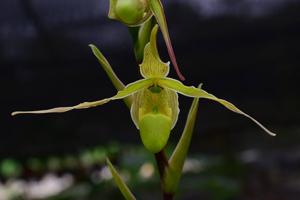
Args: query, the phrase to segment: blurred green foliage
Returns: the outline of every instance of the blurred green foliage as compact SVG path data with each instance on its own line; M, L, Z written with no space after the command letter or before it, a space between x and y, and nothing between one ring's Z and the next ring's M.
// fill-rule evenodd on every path
M0 162L1 176L5 181L3 183L18 179L28 181L34 177L38 180L50 173L55 173L58 177L64 174L71 174L74 179L72 186L57 194L43 199L52 200L76 200L83 199L87 200L106 199L123 199L122 195L111 178L106 173L105 157L108 155L130 188L133 188L134 194L138 194L137 199L143 198L147 200L160 198L159 175L155 169L156 165L155 160L153 155L146 151L143 147L127 145L122 145L122 148L117 142L110 145L93 147L95 148L86 149L74 154L60 155L52 155L46 158L40 157L33 157L21 162L15 159L5 159ZM196 199L203 196L210 200L224 200L235 199L241 194L243 178L246 172L246 168L239 160L235 160L233 156L224 155L218 156L200 154L188 156L184 169L184 175L182 181L179 186L179 191L175 199L183 199L188 194ZM28 170L32 173L27 177ZM22 200L22 195L18 195Z

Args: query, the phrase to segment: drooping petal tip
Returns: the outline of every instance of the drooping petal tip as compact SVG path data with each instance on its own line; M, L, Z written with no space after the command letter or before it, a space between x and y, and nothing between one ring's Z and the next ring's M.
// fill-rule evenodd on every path
M242 115L246 117L251 120L261 128L267 133L272 136L276 136L277 135L273 132L272 132L265 127L259 122L255 119L238 108L233 104L223 99L218 98L215 96L211 94L200 88L198 88L186 86L179 81L169 78L162 78L158 80L159 84L170 89L182 94L186 96L193 97L204 98L212 100L217 102L221 104L231 111Z
M14 116L18 114L18 112L13 112L9 115Z
M277 134L269 130L259 122L255 119L249 115L241 111L236 113L241 114L246 117L250 119L251 120L261 128L267 133L271 136L276 136Z

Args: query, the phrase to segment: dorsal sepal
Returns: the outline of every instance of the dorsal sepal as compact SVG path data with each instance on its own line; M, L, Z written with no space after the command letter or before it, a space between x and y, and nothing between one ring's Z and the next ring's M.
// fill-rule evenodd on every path
M145 47L144 52L144 56L142 64L140 64L140 71L143 77L146 78L160 78L165 77L168 75L169 71L169 62L166 63L162 62L159 56L156 43L157 37L158 26L156 24L152 30L151 34L150 41Z

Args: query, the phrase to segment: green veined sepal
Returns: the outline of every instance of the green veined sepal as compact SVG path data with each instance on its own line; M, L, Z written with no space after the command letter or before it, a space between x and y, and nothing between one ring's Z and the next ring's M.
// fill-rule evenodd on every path
M157 35L158 27L157 25L153 27L150 38L150 42L145 46L144 52L144 56L143 61L140 65L140 71L141 75L145 78L158 78L165 77L168 75L169 71L169 62L165 63L160 59L159 54L157 48L156 39L157 41Z

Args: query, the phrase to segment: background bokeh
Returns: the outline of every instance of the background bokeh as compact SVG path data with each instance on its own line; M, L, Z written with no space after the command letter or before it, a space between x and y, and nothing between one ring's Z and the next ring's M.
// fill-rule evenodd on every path
M123 170L135 192L144 199L159 198L159 185L157 175L140 178L142 169L151 174L153 157L141 147L138 132L131 121L128 110L121 101L115 101L101 107L62 114L54 114L39 116L24 116L10 117L10 112L17 110L30 110L72 105L80 102L99 99L113 95L115 90L89 49L88 44L93 43L99 47L124 83L129 83L140 78L132 49L132 41L126 27L118 22L110 20L106 17L108 10L108 0L0 0L0 86L1 90L0 105L1 118L0 161L0 200L23 198L28 199L121 199L117 190L110 181L102 162L106 154L110 155L118 167ZM164 2L171 37L179 65L186 78L185 84L192 85L204 83L203 88L220 97L225 98L256 118L272 130L278 133L278 137L270 137L249 120L228 111L218 104L205 100L200 101L198 119L184 176L177 199L240 199L289 200L298 199L300 194L300 97L299 93L300 37L300 0L173 0ZM178 123L171 136L170 149L175 145L182 131L191 99L180 97L180 105L181 111ZM159 39L160 54L165 61L169 59L161 35ZM169 76L176 78L173 67ZM33 191L46 191L39 196ZM34 190L34 184L42 186ZM45 189L51 187L52 193Z

